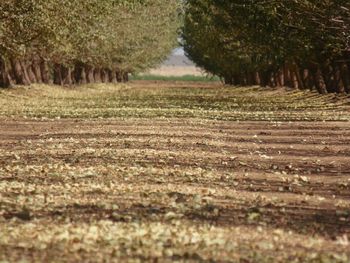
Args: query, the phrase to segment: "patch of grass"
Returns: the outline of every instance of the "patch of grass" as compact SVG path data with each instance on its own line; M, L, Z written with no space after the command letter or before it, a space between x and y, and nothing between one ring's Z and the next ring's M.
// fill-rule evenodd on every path
M347 97L341 97L331 94L326 96L322 96L312 92L300 91L288 91L277 89L267 89L256 87L230 87L219 84L211 84L191 82L176 84L175 82L145 83L135 82L127 85L97 84L68 88L54 86L36 85L29 87L21 87L0 91L0 116L51 118L180 118L193 118L222 120L281 121L311 121L315 120L322 121L345 121L350 120L350 114Z
M181 81L200 82L219 82L220 78L216 76L209 77L205 76L183 75L185 76L170 76L152 75L132 75L130 80L141 80L160 81Z

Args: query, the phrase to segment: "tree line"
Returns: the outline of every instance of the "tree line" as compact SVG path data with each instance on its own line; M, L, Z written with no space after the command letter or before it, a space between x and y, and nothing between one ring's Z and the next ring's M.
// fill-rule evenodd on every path
M121 82L128 80L128 73L141 71L160 63L169 53L177 43L177 38L180 19L179 12L180 8L178 0L34 0L0 0L0 87L8 87L15 84L22 85L28 85L32 83L42 83L62 85L80 84L100 82Z
M262 1L248 0L187 0L185 4L185 14L183 32L183 42L186 53L195 63L207 71L221 77L228 84L238 85L287 86L295 88L316 90L322 94L331 92L344 93L350 93L350 0L266 0Z

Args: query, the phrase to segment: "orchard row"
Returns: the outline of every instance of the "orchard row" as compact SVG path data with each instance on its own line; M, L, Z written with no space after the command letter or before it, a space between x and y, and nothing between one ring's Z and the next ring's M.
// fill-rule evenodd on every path
M293 0L266 1L244 0L205 0L188 0L186 4L185 24L183 34L185 49L190 58L207 71L219 76L229 84L240 85L285 86L301 89L315 89L321 93L337 92L339 93L350 92L350 2L346 0L305 0L301 1Z
M126 81L128 73L140 71L158 64L166 57L176 44L179 24L179 4L177 0L164 1L159 0L3 0L0 3L0 87L7 87L14 84L21 85L27 85L33 83L54 83L60 85L81 84L95 82L109 82Z

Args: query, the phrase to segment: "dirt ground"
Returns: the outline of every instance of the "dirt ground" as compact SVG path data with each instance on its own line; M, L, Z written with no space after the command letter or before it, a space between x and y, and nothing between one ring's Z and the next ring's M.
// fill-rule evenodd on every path
M10 108L2 110L0 121L0 262L111 262L174 262L350 262L350 123L346 121L315 121L241 120L209 119L196 115L188 117L136 116L101 118L72 117L58 118L50 115L46 118L36 117L37 112L26 99L26 113L31 106L32 118ZM181 96L185 100L188 93L180 84L171 84L185 91ZM329 105L332 115L339 104ZM347 106L342 106L342 112L349 112ZM284 101L279 101L278 108L282 108ZM10 91L3 96L15 96ZM143 85L146 90L152 87ZM141 88L139 83L133 87Z

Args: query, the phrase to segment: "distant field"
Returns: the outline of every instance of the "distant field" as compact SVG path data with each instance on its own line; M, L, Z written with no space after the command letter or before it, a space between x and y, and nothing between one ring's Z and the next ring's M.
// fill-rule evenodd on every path
M175 81L200 81L204 82L221 81L218 77L209 75L199 68L197 67L185 56L173 55L168 58L160 67L156 68L144 73L138 74L136 76L132 76L132 80L152 80Z
M0 262L263 262L337 262L348 263L350 259L350 125L350 105L348 97L332 95L323 96L310 92L291 91L283 89L241 88L223 86L219 83L178 81L134 81L126 85L91 85L73 88L38 86L5 90L0 90Z
M135 75L131 76L130 80L138 80L157 81L182 81L203 82L220 82L221 80L217 77L201 75L202 76L190 75L173 76L169 75L158 75L146 74L143 74L139 75Z
M196 76L205 76L204 72L202 71L198 68L194 66L178 66L164 65L159 68L155 69L154 69L145 74L151 75L166 76L176 76L176 77L189 75Z

